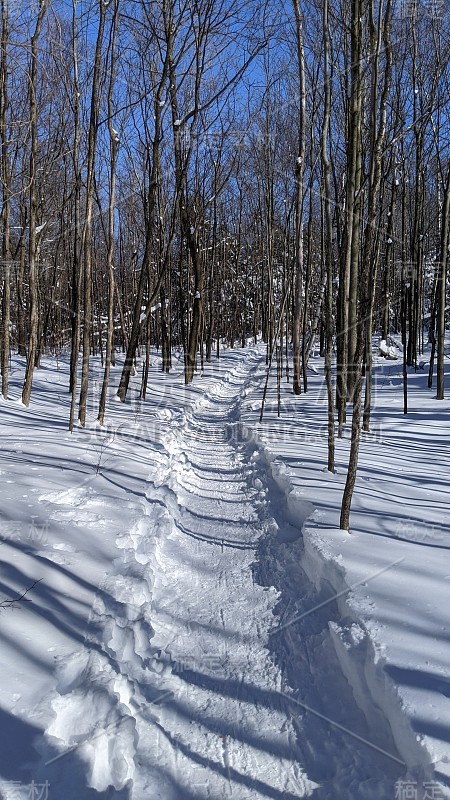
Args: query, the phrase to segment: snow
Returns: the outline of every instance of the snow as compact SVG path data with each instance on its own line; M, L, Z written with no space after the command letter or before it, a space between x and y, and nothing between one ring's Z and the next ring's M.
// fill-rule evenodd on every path
M147 319L148 314L148 310L142 310L139 318L139 322L142 323ZM153 314L154 313L158 310L161 309L161 304L160 302L150 307L149 311ZM166 299L165 304L166 308L168 306L170 301Z
M401 366L375 355L376 386L373 433L364 437L350 535L337 529L349 442L348 431L337 445L337 474L326 473L326 396L321 359L313 359L308 394L296 398L283 386L281 419L277 415L276 387L271 381L262 425L258 423L265 370L264 347L227 351L186 388L181 367L163 376L158 358L153 358L147 400L137 400L140 378L134 378L128 404L114 403L121 366L114 367L105 427L95 425L101 379L92 381L88 426L68 434L67 360L44 359L36 377L30 409L19 405L23 359L13 360L11 399L0 405L2 499L0 596L13 598L37 581L26 602L0 612L0 632L3 664L0 709L4 742L0 752L0 797L25 799L34 786L49 797L182 800L330 798L394 800L404 780L424 799L431 785L437 797L449 797L449 717L448 569L444 553L448 546L449 401L436 404L423 372L410 376L410 416L402 416Z
M309 517L303 529L305 550L302 565L316 589L336 598L339 618L330 626L341 669L352 688L356 702L376 731L380 712L390 728L397 752L415 781L413 798L427 796L427 786L432 786L436 797L449 797L450 773L448 752L450 707L449 677L450 649L448 638L448 583L450 577L445 555L449 545L448 498L450 444L447 435L450 401L436 402L435 390L426 389L427 375L412 372L409 377L410 415L402 416L401 365L386 364L384 358L375 356L376 387L372 434L364 435L350 535L339 530L339 507L348 455L348 432L337 447L337 474L322 473L326 450L326 424L325 391L322 380L309 379L310 390L294 414L292 398L285 393L286 408L280 422L275 418L276 400L273 394L262 426L255 437L276 482L285 495L288 511ZM245 419L247 426L254 425L260 411L249 399Z
M379 350L380 354L388 359L394 360L398 358L398 352L397 348L393 345L389 346L385 339L380 340Z

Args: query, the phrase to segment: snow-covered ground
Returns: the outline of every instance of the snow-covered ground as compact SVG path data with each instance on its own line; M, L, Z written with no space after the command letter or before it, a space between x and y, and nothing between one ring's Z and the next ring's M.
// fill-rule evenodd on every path
M448 574L449 403L433 400L423 373L411 377L411 414L404 419L399 364L379 360L373 434L365 437L350 535L337 529L348 441L338 443L338 474L326 473L325 398L319 358L306 396L296 398L283 386L281 418L277 417L275 390L271 384L263 424L258 424L262 380L265 374L264 350L260 346L226 352L186 389L181 366L162 376L155 360L146 401L137 400L138 378L126 406L111 401L104 430L94 424L100 374L92 376L90 426L68 433L67 362L46 359L37 374L30 410L18 403L23 366L18 358L13 365L11 399L0 404L2 502L0 512L0 599L17 596L37 581L24 602L0 612L2 679L0 686L0 795L5 798L187 800L324 798L356 800L449 797L450 669Z

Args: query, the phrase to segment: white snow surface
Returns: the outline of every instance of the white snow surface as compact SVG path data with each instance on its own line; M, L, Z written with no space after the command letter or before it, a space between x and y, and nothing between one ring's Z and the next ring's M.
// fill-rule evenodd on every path
M394 800L408 784L415 798L450 797L449 741L450 719L448 565L449 401L436 402L422 372L410 378L411 415L402 416L401 367L375 356L377 380L373 432L364 438L350 534L337 529L348 450L348 430L337 446L337 474L326 473L326 402L321 359L315 358L307 394L295 399L283 385L279 418L274 384L270 385L263 423L259 423L261 385L265 375L264 347L251 347L228 351L185 388L181 367L164 376L155 357L146 400L138 400L136 376L126 405L114 402L121 366L115 367L105 427L95 424L101 381L100 365L92 364L89 425L68 433L67 360L44 359L36 377L30 409L19 404L23 361L14 359L10 400L0 404L2 502L0 509L0 599L16 597L38 580L25 601L0 612L2 679L0 686L0 797L16 798L156 800L295 799Z

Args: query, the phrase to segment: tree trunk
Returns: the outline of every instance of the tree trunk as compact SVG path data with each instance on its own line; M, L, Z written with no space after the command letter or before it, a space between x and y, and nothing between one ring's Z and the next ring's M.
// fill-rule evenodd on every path
M91 92L90 113L88 140L85 217L83 229L83 250L84 284L83 288L84 304L84 317L82 343L82 368L79 407L79 420L82 426L85 427L89 381L89 366L91 346L92 320L92 263L91 242L95 160L98 128L102 58L102 47L105 24L106 8L105 0L99 0L99 21L96 42Z
M450 167L448 167L443 206L442 212L440 254L438 290L437 320L437 400L444 400L444 385L445 321L447 273L448 250L450 231Z
M36 257L37 253L37 241L36 228L37 206L36 167L38 139L38 126L36 97L37 79L38 41L49 0L39 0L39 10L35 29L31 39L30 56L30 80L29 84L30 100L30 127L31 135L29 169L30 180L29 197L29 242L28 247L29 269L30 315L30 331L28 352L24 383L22 393L22 401L25 406L29 406L38 344L39 310L39 304Z
M80 214L81 192L81 172L79 158L80 134L80 101L78 63L78 35L76 15L77 9L77 0L73 0L72 27L72 58L74 78L73 95L73 116L74 120L73 157L74 178L73 243L70 308L71 342L69 389L71 395L71 401L69 419L69 431L74 430L77 384L77 376L79 357L81 329L81 283L82 279L81 262L81 227Z
M386 127L386 113L391 81L392 61L390 38L390 29L392 10L392 0L387 0L384 22L382 26L381 13L378 20L378 32L375 28L372 0L370 7L371 48L373 57L371 102L372 136L370 159L367 220L364 233L363 252L363 272L360 279L359 298L360 296L355 361L355 379L353 393L353 411L350 452L348 470L341 508L340 528L344 530L349 529L350 511L356 478L359 453L361 426L362 372L362 360L365 347L372 347L368 339L371 334L371 319L373 304L376 269L373 248L382 170L382 152ZM383 47L386 57L383 87L379 107L377 102L380 64L380 55ZM363 9L361 5L356 11L360 23Z
M338 435L342 436L343 426L346 420L346 405L348 399L352 400L352 385L354 381L356 334L358 278L359 270L359 232L360 200L359 193L361 170L362 80L362 24L364 0L351 0L351 84L348 127L348 149L344 239L340 269L338 308L339 308L337 337L337 380L336 384L338 419ZM351 371L352 377L348 378Z
M303 233L304 180L306 97L305 64L303 37L303 20L299 0L293 1L296 25L297 51L299 78L300 109L299 126L298 153L295 172L296 211L295 220L295 238L296 242L295 255L294 297L293 318L293 392L297 395L301 393L301 325L303 305L303 282L304 256Z
M1 178L3 199L1 217L2 245L1 251L4 274L2 304L2 331L1 354L2 391L3 398L7 399L8 389L10 346L10 306L11 302L10 225L11 192L7 120L8 96L8 4L5 0L1 0L2 25L1 36L0 71L0 131L1 153Z
M118 9L118 0L114 0L113 20L110 41L110 62L109 67L110 75L108 91L108 120L110 152L109 198L108 213L108 239L107 258L108 280L108 296L107 333L105 359L105 367L99 406L98 419L99 423L103 426L114 344L114 309L115 287L114 262L114 224L115 206L116 174L119 142L118 135L112 124L113 106L113 93L115 70Z
M331 172L331 167L329 155L329 134L331 115L331 99L330 35L329 31L328 0L323 0L323 12L322 21L324 64L323 70L324 76L324 108L321 135L321 155L323 182L323 210L324 222L322 235L326 284L325 303L325 361L324 365L327 389L328 411L328 460L327 467L330 472L335 473L335 445L334 398L332 380L333 319L333 251Z

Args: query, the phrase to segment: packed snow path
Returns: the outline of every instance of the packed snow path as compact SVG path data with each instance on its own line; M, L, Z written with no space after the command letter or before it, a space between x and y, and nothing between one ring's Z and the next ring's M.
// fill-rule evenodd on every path
M142 800L219 800L223 798L291 800L303 797L362 800L395 798L394 782L403 771L382 718L369 728L340 672L327 628L335 610L332 602L311 613L306 613L321 602L301 571L300 519L295 529L285 520L281 497L268 475L263 462L239 424L239 404L261 364L261 355L255 350L188 411L159 409L159 441L154 438L148 446L149 472L144 494L135 501L142 512L128 532L124 531L117 543L121 553L96 596L85 646L60 665L58 689L49 700L52 719L42 740L42 777L49 781L54 797L78 800L96 797Z

